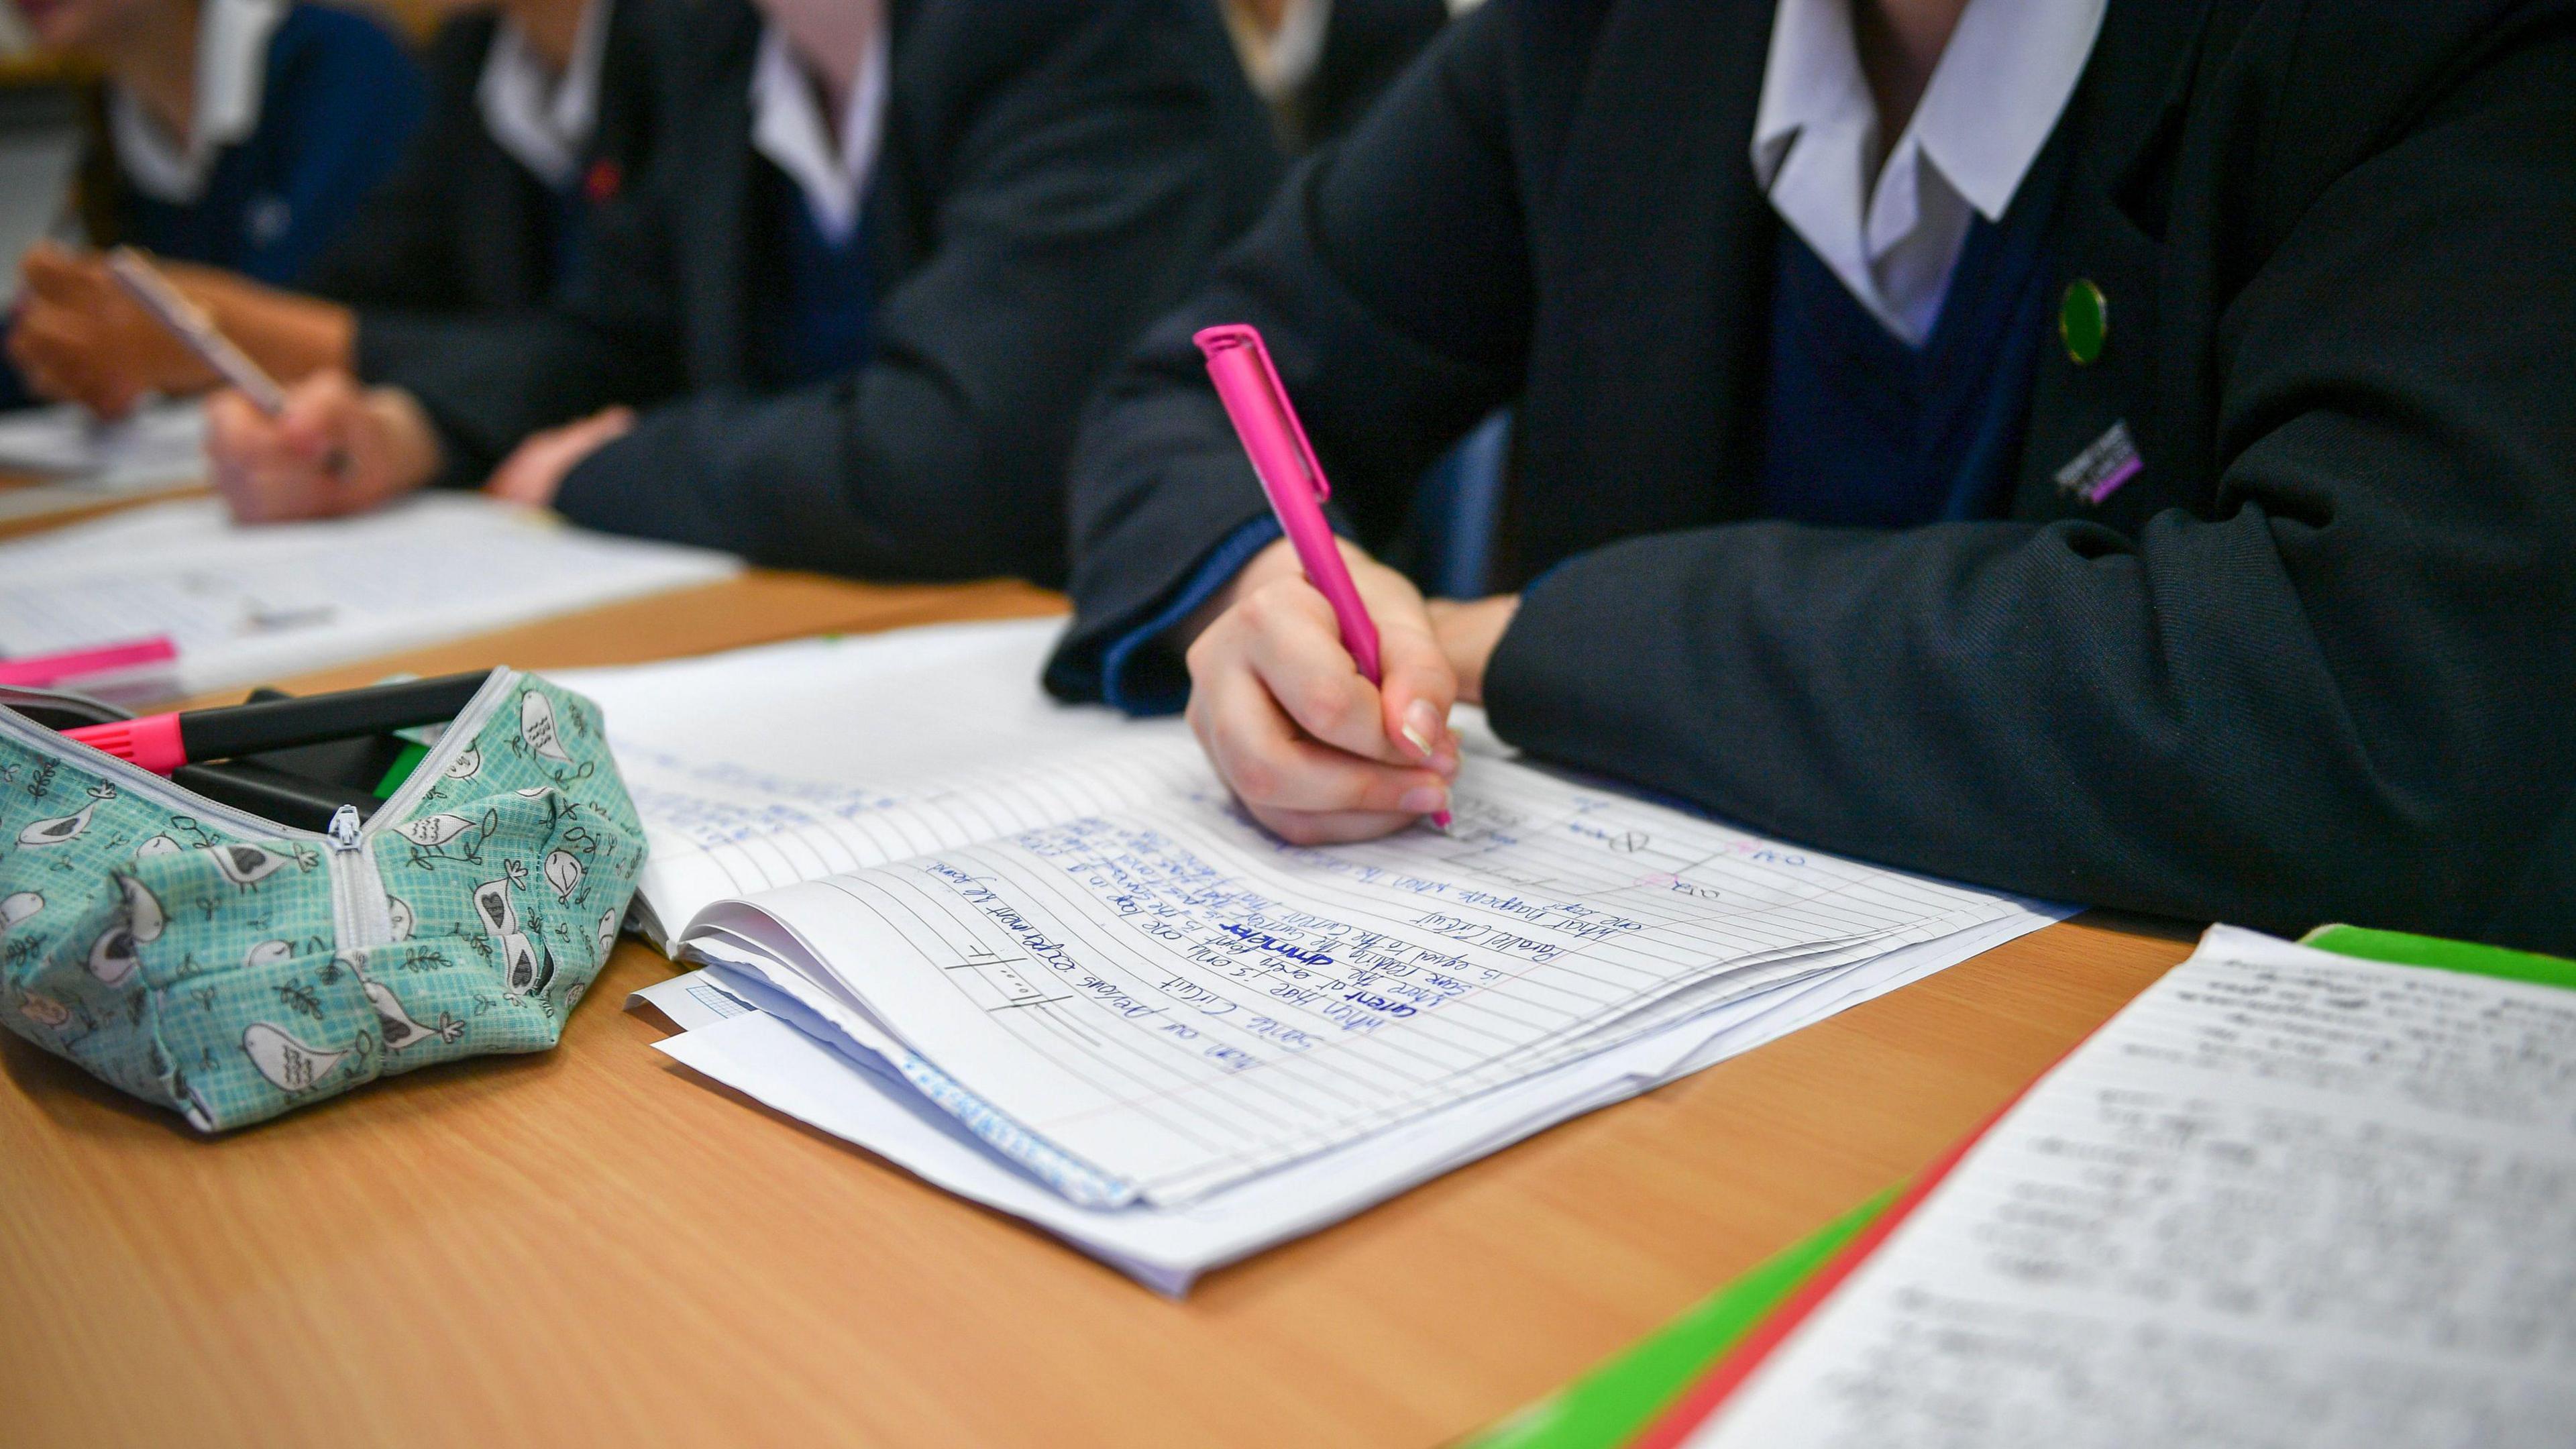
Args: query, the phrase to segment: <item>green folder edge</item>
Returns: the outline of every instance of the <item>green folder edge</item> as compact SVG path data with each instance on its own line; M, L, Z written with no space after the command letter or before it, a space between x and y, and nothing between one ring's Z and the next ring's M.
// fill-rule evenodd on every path
M1745 1273L1637 1344L1558 1390L1461 1442L1461 1449L1615 1449L1634 1440L1714 1364L1892 1204L1902 1189L1892 1187ZM2354 957L2576 989L2576 961L2450 940L2343 925L2327 925L2311 931L2299 944Z
M2349 956L2397 964L2421 966L2576 990L2576 961L2492 946L2338 924L2318 927L2300 940L2300 944Z
M1638 1436L1715 1361L1742 1339L1894 1201L1899 1190L1890 1188L1840 1217L1820 1231L1765 1260L1631 1348L1560 1389L1463 1442L1464 1449L1614 1449Z

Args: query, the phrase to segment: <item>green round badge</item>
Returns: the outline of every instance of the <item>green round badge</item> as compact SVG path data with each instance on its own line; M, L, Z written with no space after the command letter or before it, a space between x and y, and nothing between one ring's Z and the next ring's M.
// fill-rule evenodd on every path
M2109 328L2109 302L2102 290L2089 278L2078 278L2067 286L2061 304L2059 323L2061 337L2070 358L2078 365L2089 365L2098 359L2104 349Z

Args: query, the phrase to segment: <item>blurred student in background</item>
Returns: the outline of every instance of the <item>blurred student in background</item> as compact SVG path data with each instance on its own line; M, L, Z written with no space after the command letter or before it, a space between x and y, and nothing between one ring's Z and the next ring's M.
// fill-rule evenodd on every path
M723 547L765 562L885 577L1062 576L1061 471L1077 408L1099 369L1153 317L1187 294L1218 247L1257 214L1284 164L1271 120L1251 95L1212 0L1071 0L997 7L968 0L702 0L657 11L656 109L691 123L666 127L643 183L601 228L587 276L542 317L464 327L371 390L331 373L300 388L282 422L218 398L211 441L218 482L240 516L257 520L349 511L432 482L475 483L598 527Z
M2517 0L2397 8L2357 0L1498 0L1452 26L1351 136L1295 180L1203 291L1109 376L1071 464L1077 617L1048 672L1059 694L1189 714L1217 769L1256 816L1298 842L1377 837L1445 807L1459 754L1444 725L1453 698L1481 702L1499 735L1536 755L1627 779L1800 842L2024 893L2288 931L2338 918L2563 952L2576 949L2576 446L2576 33L2576 2ZM1191 339L1201 326L1259 326L1323 463L1384 653L1384 688L1361 677L1265 504ZM1517 397L1519 439L1486 598L1433 603L1372 555L1406 518L1426 461L1494 406Z
M396 161L424 110L419 70L401 42L376 22L349 11L280 0L12 0L41 47L95 56L105 69L100 128L82 172L78 195L83 227L95 245L132 244L172 258L207 263L274 284L297 284ZM19 378L0 375L0 399L26 401Z
M641 165L652 134L637 9L645 0L509 0L503 5L436 0L450 14L429 45L430 115L400 161L291 293L221 268L172 264L165 269L222 330L272 374L289 381L331 367L374 378L391 369L445 318L541 306L580 262L595 212L621 194ZM215 386L217 377L117 288L97 258L49 248L30 256L12 350L37 390L115 417L146 392L183 395Z
M1450 0L1216 0L1250 87L1269 109L1281 144L1292 155L1303 154L1345 132L1450 17Z

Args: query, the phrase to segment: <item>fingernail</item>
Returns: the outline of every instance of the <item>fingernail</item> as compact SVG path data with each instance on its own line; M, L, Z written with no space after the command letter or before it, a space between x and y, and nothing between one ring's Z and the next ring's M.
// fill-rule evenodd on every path
M1433 742L1442 732L1442 721L1438 712L1427 701L1417 700L1408 706L1402 733L1421 756L1428 757L1433 754Z
M1399 800L1399 807L1403 812L1420 815L1436 813L1445 809L1447 793L1444 789L1426 786L1419 786L1407 791Z
M1460 766L1458 755L1445 750L1432 756L1427 762L1427 767L1445 778L1455 777Z

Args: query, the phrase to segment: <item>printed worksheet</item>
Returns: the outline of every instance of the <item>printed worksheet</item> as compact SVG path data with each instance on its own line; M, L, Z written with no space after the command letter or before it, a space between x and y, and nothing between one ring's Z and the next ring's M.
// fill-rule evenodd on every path
M2576 1444L2576 990L2342 957L2218 927L2194 957L2145 993L2011 1112L1689 1442L1697 1449L1830 1449L2169 1446L2549 1446Z

